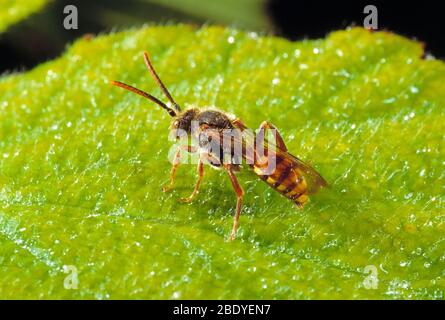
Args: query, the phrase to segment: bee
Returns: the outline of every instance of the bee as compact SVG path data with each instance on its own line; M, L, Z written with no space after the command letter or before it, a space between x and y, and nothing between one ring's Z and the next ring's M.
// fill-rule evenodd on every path
M145 64L152 77L168 100L167 104L150 94L122 82L116 81L111 81L112 85L125 89L152 101L162 108L166 110L173 119L171 126L172 130L185 132L188 137L193 137L198 141L197 145L188 144L179 146L175 153L171 170L169 184L163 187L161 191L166 192L173 188L177 169L180 163L182 152L198 153L197 176L195 187L189 197L179 199L184 202L191 202L198 193L204 174L204 164L209 164L212 168L225 170L229 177L237 198L236 207L231 234L229 239L233 241L237 232L242 205L244 192L235 174L241 168L241 164L233 161L236 156L240 157L247 163L249 168L262 180L275 190L295 203L301 209L309 199L309 195L316 193L320 188L328 186L326 180L311 166L289 153L282 137L271 123L264 121L257 132L253 136L233 135L228 139L232 142L228 145L223 143L226 131L237 130L242 133L247 132L247 128L241 120L215 109L200 109L193 107L184 110L176 103L156 72L146 51L143 55ZM275 142L264 139L267 130L275 130ZM241 142L241 151L235 152L234 142ZM269 159L274 159L273 170L267 170L272 161ZM192 129L194 123L197 129ZM263 150L260 155L259 149Z

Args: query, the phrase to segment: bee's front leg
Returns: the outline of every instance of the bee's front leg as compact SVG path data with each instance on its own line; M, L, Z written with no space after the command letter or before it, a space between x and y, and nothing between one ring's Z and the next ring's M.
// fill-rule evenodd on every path
M183 145L178 147L174 158L172 167L170 175L170 181L169 185L161 187L163 192L167 192L169 191L173 188L176 174L177 167L180 165L181 155L182 150L192 153L196 152L196 148L192 146L185 146Z
M192 193L189 197L181 198L180 201L187 203L191 202L197 193L198 193L201 182L203 177L204 171L204 164L200 157L197 167L198 175L198 176L196 184L194 189Z

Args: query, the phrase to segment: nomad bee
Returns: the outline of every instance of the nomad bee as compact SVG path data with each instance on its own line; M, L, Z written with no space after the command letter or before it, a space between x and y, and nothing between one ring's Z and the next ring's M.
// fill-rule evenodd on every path
M199 158L197 167L198 175L197 181L194 189L190 196L181 200L185 202L190 202L198 192L204 173L204 163L210 164L214 168L225 170L228 174L237 197L236 211L230 239L234 240L237 230L244 192L234 173L240 170L240 161L235 161L238 157L245 161L258 177L275 190L294 202L298 207L302 207L309 200L308 196L316 192L322 187L327 186L327 182L309 165L289 153L282 138L273 125L265 120L261 125L257 134L243 134L251 131L238 119L227 115L218 110L208 109L200 110L196 108L191 108L184 110L176 103L160 79L152 65L147 53L144 51L144 61L151 75L169 101L168 105L151 95L127 84L117 81L112 81L111 84L128 90L152 101L167 111L172 118L172 131L186 133L187 137L197 140L197 146L191 144L179 146L175 154L171 171L169 185L163 188L164 193L173 187L177 168L179 166L182 152L197 153ZM275 131L275 143L264 140L266 130ZM232 134L233 130L242 134ZM240 146L237 151L236 145L237 141ZM230 133L227 140L227 132Z

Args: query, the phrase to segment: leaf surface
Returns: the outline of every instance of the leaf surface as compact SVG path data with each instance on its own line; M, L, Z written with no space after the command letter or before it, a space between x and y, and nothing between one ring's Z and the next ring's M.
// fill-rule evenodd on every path
M27 17L42 8L49 0L28 0L24 1L16 0L0 0L0 32L2 32L12 25Z
M445 234L444 198L445 66L442 61L421 58L423 51L421 44L387 32L372 33L359 28L331 33L326 39L295 42L217 27L194 28L183 25L132 30L76 42L62 57L25 73L0 78L0 298L182 298L186 299L339 298L444 298ZM179 168L175 192L163 194L160 186L167 182L171 164L167 157L174 143L168 140L169 114L144 99L109 85L109 79L120 80L162 97L143 64L142 51L147 49L162 79L181 106L215 106L240 118L253 129L266 119L278 127L292 153L313 165L331 185L314 197L302 211L246 170L238 175L246 193L237 241L226 242L232 223L236 199L225 172L206 169L201 192L193 204L180 204L177 198L189 195L194 185L196 168L187 164ZM71 275L69 265L78 269L78 289L65 289L66 277ZM367 273L375 267L378 282Z

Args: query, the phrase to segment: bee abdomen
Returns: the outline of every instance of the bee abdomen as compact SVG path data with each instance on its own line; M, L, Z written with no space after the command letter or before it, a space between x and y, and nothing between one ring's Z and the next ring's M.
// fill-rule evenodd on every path
M307 185L305 180L301 172L290 164L284 162L283 164L277 166L273 173L269 175L264 175L261 167L253 165L253 169L256 174L271 187L289 199L294 201L298 206L303 206L308 200L308 194Z

